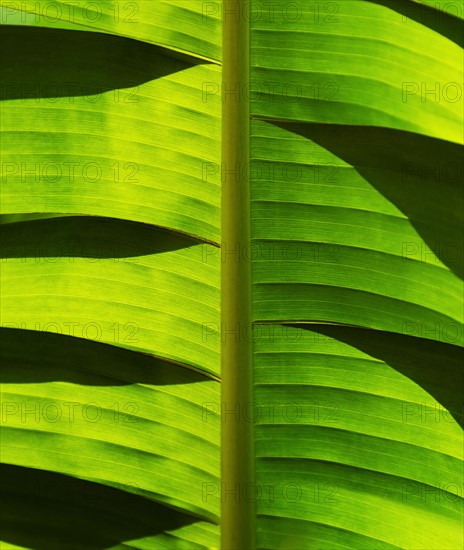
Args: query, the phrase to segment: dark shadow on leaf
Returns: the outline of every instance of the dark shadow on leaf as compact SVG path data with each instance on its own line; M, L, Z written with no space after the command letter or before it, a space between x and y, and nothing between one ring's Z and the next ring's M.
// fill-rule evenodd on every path
M49 98L50 104L62 97L69 97L72 104L72 97L87 96L90 102L96 103L101 93L124 88L131 88L131 96L122 98L116 92L112 98L115 102L137 102L137 87L142 84L189 68L199 63L195 58L172 52L163 48L134 40L106 34L82 31L14 26L2 26L0 44L3 52L1 68L1 100Z
M196 238L155 226L118 219L94 216L61 216L10 223L0 225L0 257L5 260L9 258L36 259L43 258L52 263L68 258L70 263L76 257L97 260L111 257L116 264L127 258L161 253L178 250L203 243Z
M0 383L38 383L56 381L62 381L81 385L104 386L121 386L134 384L171 385L188 384L212 380L207 376L183 366L168 362L150 355L125 349L119 347L67 335L35 330L23 330L18 324L18 328L0 328L1 362ZM123 336L129 333L121 327L120 331Z
M2 540L19 546L36 550L102 550L133 539L158 535L193 524L198 520L186 514L137 495L137 487L132 487L135 494L57 473L41 470L2 464L0 468L2 483L1 512ZM167 533L165 544L172 540Z
M464 380L464 350L460 347L453 345L407 335L397 334L363 328L310 324L294 325L304 330L310 330L348 344L377 359L383 361L391 367L413 381L426 391L448 411L459 425L464 428L463 402Z
M429 28L448 38L460 46L464 47L464 21L457 16L462 15L463 5L458 2L442 2L441 7L436 9L430 6L406 0L365 0L375 4L379 4L398 12L402 17L398 19L404 24L405 34L406 37L408 30L408 23L412 20ZM436 5L440 6L438 0Z
M283 122L272 122L277 126L305 137L317 143L351 165L375 188L405 214L426 244L445 265L461 278L464 278L464 227L463 223L464 203L464 149L461 145L417 134L385 128L362 126L352 126ZM422 242L412 243L403 243L411 254L423 249L424 255L428 253Z

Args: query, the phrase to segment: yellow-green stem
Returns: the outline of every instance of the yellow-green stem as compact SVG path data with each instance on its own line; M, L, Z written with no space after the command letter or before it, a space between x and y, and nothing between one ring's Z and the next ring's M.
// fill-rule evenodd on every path
M249 158L249 132L250 118L248 101L244 92L248 90L249 76L249 23L246 18L246 5L251 0L223 0L223 137L222 172L223 176L222 195L222 375L223 382L222 401L222 495L221 550L253 550L255 531L254 525L255 513L253 499L254 464L253 445L253 424L242 414L252 402L251 342L249 337L251 324L251 287L250 264L247 260L246 253L250 239L250 196L248 176Z

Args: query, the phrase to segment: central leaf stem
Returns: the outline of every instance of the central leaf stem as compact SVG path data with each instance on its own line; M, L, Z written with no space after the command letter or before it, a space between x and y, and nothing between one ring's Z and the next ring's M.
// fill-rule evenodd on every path
M248 257L250 238L249 142L250 124L249 103L247 97L250 70L249 63L249 22L247 17L249 0L223 0L222 12L223 30L223 84L222 89L223 111L222 190L222 377L222 459L221 463L222 485L222 499L221 550L254 550L255 520L254 496L257 492L254 483L254 470L252 402L251 297L251 267Z

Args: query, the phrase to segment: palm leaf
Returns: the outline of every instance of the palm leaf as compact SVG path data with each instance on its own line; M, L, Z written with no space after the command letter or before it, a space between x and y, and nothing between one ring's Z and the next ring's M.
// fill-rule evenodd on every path
M339 3L301 2L269 11L259 2L179 0L127 2L34 2L0 2L3 41L8 56L2 64L2 335L4 363L2 374L3 548L83 549L126 548L394 549L455 550L462 547L463 420L462 403L463 286L462 93L462 13L445 3L426 0L345 0Z

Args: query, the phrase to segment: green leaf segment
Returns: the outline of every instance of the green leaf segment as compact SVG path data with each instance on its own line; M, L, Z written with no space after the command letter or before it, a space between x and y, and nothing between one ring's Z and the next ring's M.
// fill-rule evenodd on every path
M331 550L456 550L463 547L463 247L463 16L461 3L436 0L342 0L335 2L264 3L257 0L17 1L0 0L2 60L1 70L2 332L1 472L4 479L1 549L65 550L118 549Z

